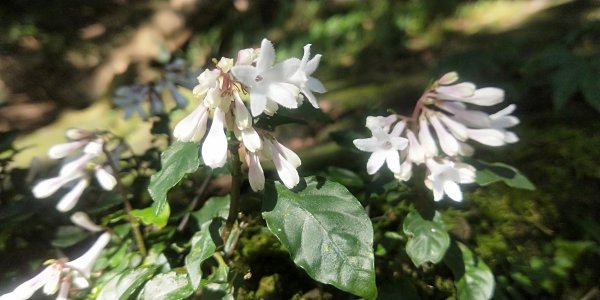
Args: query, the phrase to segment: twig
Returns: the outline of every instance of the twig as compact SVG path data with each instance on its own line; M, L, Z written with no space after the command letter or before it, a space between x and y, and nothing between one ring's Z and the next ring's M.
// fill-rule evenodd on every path
M238 210L240 195L242 176L241 166L241 162L239 156L239 142L235 139L229 144L229 149L232 155L232 159L231 163L230 168L232 179L230 195L230 203L229 212L224 229L222 233L222 239L225 243L227 241L232 229L234 224L237 219Z
M193 211L196 206L203 195L208 184L209 183L213 173L209 173L202 183L199 189L198 190L197 194L192 201L189 206L188 213L187 211L177 228L178 231L183 231L186 226L192 211Z
M130 222L136 243L142 257L145 257L147 253L146 250L143 237L140 230L140 226L136 218L132 216L131 212L133 209L131 204L128 198L128 194L124 186L118 173L118 167L111 154L107 147L107 143L104 141L102 149L113 172L113 176L114 176L117 182L117 188L120 194L123 201L125 210L128 216L128 221Z

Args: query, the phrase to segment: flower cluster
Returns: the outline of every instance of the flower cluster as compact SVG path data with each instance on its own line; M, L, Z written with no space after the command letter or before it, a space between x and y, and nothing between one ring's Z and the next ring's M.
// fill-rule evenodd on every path
M441 200L445 194L454 201L462 201L462 194L459 184L473 183L475 179L475 168L462 161L461 157L471 156L475 149L467 143L471 141L494 147L517 142L518 138L509 128L518 124L520 120L511 114L517 107L513 104L491 115L472 107L479 106L491 106L501 103L504 99L504 93L502 89L490 87L477 89L475 85L469 82L455 83L459 78L456 72L446 74L432 84L418 101L412 115L408 117L394 114L386 117L380 116L367 118L366 125L373 135L371 138L354 140L355 146L360 150L372 153L367 163L367 172L374 175L385 162L398 180L405 181L411 178L413 165L417 166L423 164L428 169L424 184L432 190L436 201Z
M47 295L52 295L58 293L57 299L67 299L71 285L72 284L79 289L84 289L90 286L89 280L94 263L102 251L110 241L111 237L110 233L104 232L96 241L85 253L78 258L70 261L60 260L50 260L47 262L48 266L44 270L34 277L18 286L11 292L0 296L0 300L22 300L29 299L38 289L43 288L43 293Z
M53 159L63 159L63 163L60 169L59 174L55 177L43 180L36 184L32 191L35 198L47 198L59 190L62 186L67 186L72 189L61 198L56 207L59 211L64 212L71 210L77 203L84 190L89 186L92 178L91 172L104 190L112 190L117 183L115 178L104 154L105 140L100 136L91 132L79 129L70 129L65 133L70 142L55 145L49 149L48 156Z
M119 87L116 91L113 101L116 106L123 108L124 112L124 118L128 120L135 112L144 119L149 116L144 107L148 102L151 115L159 115L165 113L165 105L163 102L163 90L166 88L175 102L177 108L186 108L188 101L177 89L177 85L190 90L193 86L193 82L189 79L192 78L186 68L185 61L178 59L165 66L160 80L143 84L137 84Z
M280 106L290 109L298 108L305 97L315 108L319 108L313 92L322 93L326 90L319 80L311 76L318 66L321 55L316 55L310 60L310 45L305 45L303 59L293 58L275 64L275 51L271 42L263 38L260 49L244 49L239 51L236 59L221 58L214 69L206 70L198 76L198 84L193 90L193 94L201 102L194 111L183 119L175 126L173 134L178 141L200 142L206 134L201 150L202 157L206 165L212 168L222 167L226 163L228 144L225 130L232 132L245 150L245 160L248 164L250 185L254 191L263 190L265 180L260 158L272 160L280 178L289 189L298 184L299 176L296 168L302 163L295 153L281 144L270 134L254 127L254 118L263 114L274 115ZM249 101L250 110L245 106L244 97ZM206 133L209 119L213 119L207 134Z

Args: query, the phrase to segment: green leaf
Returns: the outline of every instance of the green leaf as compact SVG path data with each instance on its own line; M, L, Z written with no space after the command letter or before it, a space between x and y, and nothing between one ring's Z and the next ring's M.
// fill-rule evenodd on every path
M146 225L155 225L159 228L163 228L167 224L170 214L170 207L167 202L158 213L159 214L155 214L156 208L154 207L156 204L150 207L143 209L136 209L131 211L131 215L138 218Z
M191 281L191 285L194 290L201 288L202 270L202 263L212 256L215 252L218 240L220 242L219 229L222 224L221 219L213 219L213 221L202 224L200 231L195 233L191 240L191 249L189 254L185 258L185 266Z
M132 269L128 270L123 273L116 276L109 280L99 293L96 300L127 300L136 290L140 286L146 281L152 277L157 267L142 267L140 268Z
M490 299L493 295L495 284L494 277L489 268L485 263L463 244L458 242L452 244L444 260L453 273L455 278L455 283L457 290L458 299L463 300L471 300Z
M137 299L142 300L174 300L185 299L194 292L185 273L182 274L173 271L166 273L158 274L145 284Z
M202 279L202 286L204 287L202 293L202 299L209 300L231 300L235 299L231 293L231 288L228 280L229 274L229 267L218 253L215 257L219 266L216 268L213 267L213 273L206 279Z
M556 111L560 111L564 106L573 96L578 90L579 83L581 74L581 68L576 64L572 65L565 65L552 74L550 78L553 90L552 97L554 108Z
M158 215L162 210L166 202L167 192L173 187L188 173L194 172L198 169L200 162L198 155L198 147L196 143L182 142L174 142L161 156L161 170L155 174L151 176L150 182L148 190L152 199L156 202L155 209L155 214Z
M56 247L63 248L69 247L74 245L82 241L91 235L88 232L77 226L60 226L56 232L56 236L51 242L52 245Z
M403 232L410 237L406 245L406 251L414 264L418 266L426 262L438 263L442 260L450 244L450 239L440 215L437 211L432 221L423 219L418 212L414 211L408 214L403 223Z
M216 217L227 218L229 210L229 205L230 199L228 194L224 196L217 196L209 198L202 206L202 208L196 211L191 213L191 214L196 220L198 224L203 224L206 222L211 220Z
M373 231L371 221L360 203L344 186L320 177L309 177L294 191L287 189L283 184L270 182L266 187L262 210L262 216L266 221L268 228L288 250L294 262L303 269L315 280L332 285L340 289L368 299L376 299L376 294L373 246Z
M364 181L359 175L352 171L344 168L330 166L325 173L328 179L340 183L346 187L355 188L360 188L364 186Z
M598 68L589 68L588 72L584 73L582 77L581 88L585 101L600 113L600 77L598 74L600 71Z
M494 163L490 163L478 160L472 162L473 166L477 168L476 177L476 183L482 186L488 185L495 182L502 181L506 184L511 187L529 190L535 190L535 187L528 178L523 175L520 171L513 167L503 163L498 162Z

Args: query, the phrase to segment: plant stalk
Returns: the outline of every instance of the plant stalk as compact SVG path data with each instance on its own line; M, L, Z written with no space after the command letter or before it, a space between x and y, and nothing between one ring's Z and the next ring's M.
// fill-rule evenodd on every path
M137 219L130 214L133 209L130 201L129 201L127 192L124 186L118 173L118 167L111 154L107 147L106 143L103 143L103 151L112 170L117 183L117 188L120 194L124 204L124 209L127 214L129 223L131 224L132 229L137 247L143 258L147 254L142 233L141 232L139 223Z
M242 179L241 161L239 157L239 142L234 139L229 145L229 149L231 153L232 158L230 166L230 170L232 179L231 185L229 213L226 222L222 235L223 242L226 242L237 219L239 209L239 205L241 190Z

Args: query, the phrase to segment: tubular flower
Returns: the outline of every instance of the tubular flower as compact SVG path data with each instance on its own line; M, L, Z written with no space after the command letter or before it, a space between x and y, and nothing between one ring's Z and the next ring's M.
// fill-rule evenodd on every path
M102 251L110 241L111 237L110 233L103 233L96 241L89 250L77 259L67 262L59 260L51 260L52 263L43 270L38 275L16 287L13 291L0 296L0 300L23 300L31 298L36 291L43 287L43 293L47 295L51 295L59 293L58 299L66 299L72 282L78 289L83 289L89 287L89 280L91 272L96 260Z
M249 180L253 190L258 191L264 188L264 174L260 161L261 157L273 160L277 172L283 183L290 189L299 183L297 168L301 162L295 153L278 142L270 134L255 126L254 117L260 117L263 113L271 116L276 113L280 106L290 109L298 108L302 93L314 107L319 107L314 93L322 93L326 90L320 81L312 76L318 67L321 55L310 58L310 45L305 45L302 58L292 58L276 63L274 46L268 39L263 39L259 49L243 49L238 51L236 59L222 58L216 63L216 68L205 70L198 78L198 84L193 89L193 94L199 101L198 107L190 114L177 123L172 134L177 140L187 142L201 142L201 155L206 165L212 168L224 167L227 159L228 147L226 131L232 133L245 150L245 160L249 169ZM206 132L209 118L211 120L210 129Z
M92 169L95 177L102 188L106 190L112 190L116 184L116 179L107 168L106 159L103 154L104 141L92 132L78 129L71 129L67 131L67 137L73 140L67 143L55 145L48 150L49 157L55 159L64 159L63 164L58 173L58 176L42 180L35 185L32 190L33 195L37 198L46 198L54 194L62 187L68 187L72 189L64 195L56 206L59 211L64 212L71 210L77 203L84 191L89 186L92 176Z
M418 101L411 118L393 114L388 116L371 116L366 118L366 127L373 133L373 138L353 140L355 145L359 150L373 152L367 163L367 173L374 174L386 160L389 168L394 174L396 179L403 181L409 180L412 175L412 165L419 165L425 163L428 171L425 183L433 192L435 201L439 201L445 195L456 201L463 200L460 185L474 182L475 168L461 161L461 157L472 156L475 149L467 142L472 141L485 145L495 147L519 141L517 135L507 129L519 124L519 119L511 114L517 109L514 103L492 115L473 107L480 106L491 106L501 103L504 99L504 93L502 89L490 87L477 89L472 82L455 83L459 77L455 71L446 74L432 84ZM386 143L389 139L408 139L408 147L397 148L394 152L383 152L383 148L394 143ZM398 154L404 160L401 164L395 162Z

